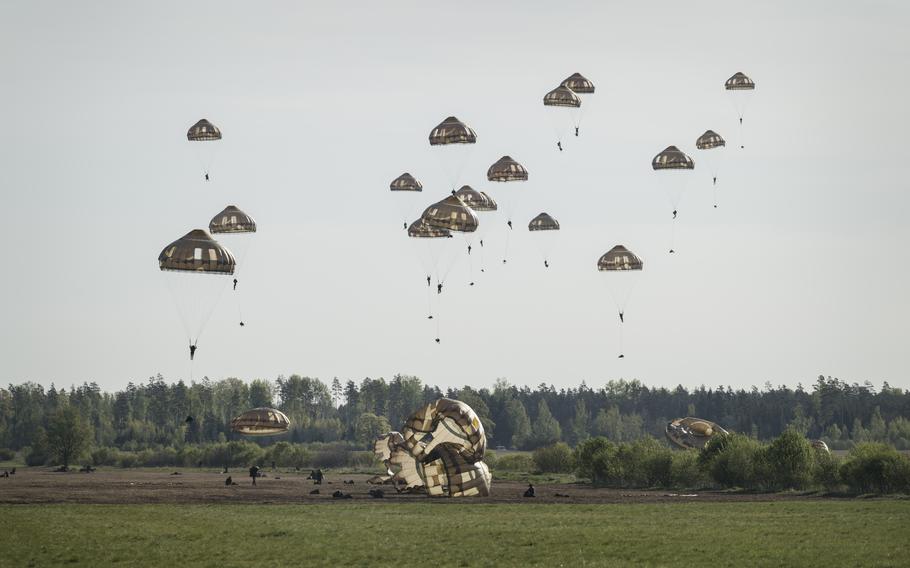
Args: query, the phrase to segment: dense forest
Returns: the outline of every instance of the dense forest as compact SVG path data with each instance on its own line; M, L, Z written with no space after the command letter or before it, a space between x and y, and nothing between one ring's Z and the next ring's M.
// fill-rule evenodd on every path
M445 391L423 384L418 377L397 375L391 380L366 378L359 382L333 380L330 384L300 375L248 382L235 378L169 383L160 375L113 393L102 392L95 382L64 388L27 383L0 388L0 447L15 451L41 443L54 413L65 407L76 411L90 431L91 446L133 450L229 441L238 438L228 428L231 418L254 406L274 406L284 411L292 421L291 433L278 439L291 442L348 442L365 448L376 435L399 428L407 416L424 403L443 396L460 399L472 406L484 422L492 447L534 449L562 441L574 446L595 435L617 442L628 442L652 436L661 438L668 419L693 415L712 420L729 430L766 441L791 428L808 437L824 439L834 450L867 441L885 442L899 449L910 449L910 391L884 385L878 390L871 383L851 384L835 378L819 376L810 389L766 386L761 389L705 388L650 388L637 381L611 381L602 387L558 389L542 383L535 389L498 380L492 389L461 388Z

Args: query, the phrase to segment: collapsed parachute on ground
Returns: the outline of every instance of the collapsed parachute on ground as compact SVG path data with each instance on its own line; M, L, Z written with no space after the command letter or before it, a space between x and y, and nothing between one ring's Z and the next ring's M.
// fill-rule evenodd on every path
M249 436L266 436L282 434L287 432L290 427L290 421L284 413L276 409L264 407L260 407L247 411L231 420L231 431Z
M489 495L492 478L489 469L483 461L486 445L486 438L480 419L473 410L463 402L441 398L420 409L409 418L401 432L392 432L378 439L374 448L376 455L386 465L387 475L381 479L393 482L398 490L401 483L408 488L423 487L428 496L484 496Z
M421 192L423 187L420 181L409 173L405 172L390 182L390 191L408 191Z
M469 233L476 231L478 224L477 215L462 200L455 195L450 195L444 199L426 208L420 218L429 226L446 229L450 231Z
M190 141L214 141L223 139L222 138L221 130L206 119L201 119L190 127L187 133L187 139Z
M714 422L698 418L690 417L686 417L673 420L667 424L665 432L668 440L679 448L688 449L703 449L713 436L729 433Z

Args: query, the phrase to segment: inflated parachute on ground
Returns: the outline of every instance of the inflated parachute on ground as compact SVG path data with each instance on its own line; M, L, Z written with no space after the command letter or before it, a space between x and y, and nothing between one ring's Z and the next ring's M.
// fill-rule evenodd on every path
M686 417L673 420L667 424L665 432L669 441L678 447L685 449L703 449L714 435L727 434L728 432L715 423L708 420L691 417Z
M289 430L290 422L287 416L282 412L276 409L264 407L260 407L247 411L231 420L231 430L244 435L253 436L265 436L281 434L285 433Z
M455 195L450 195L444 199L426 208L420 218L428 225L453 231L468 233L476 231L478 224L477 215L464 202Z

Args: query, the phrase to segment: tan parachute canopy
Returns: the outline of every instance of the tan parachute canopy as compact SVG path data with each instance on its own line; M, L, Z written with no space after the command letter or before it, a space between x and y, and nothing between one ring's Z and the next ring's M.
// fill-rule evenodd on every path
M197 229L191 231L184 236L168 245L163 249L158 258L161 271L177 271L222 274L233 274L236 263L232 253L213 239L209 233L202 229Z
M546 94L543 98L543 104L546 106L569 107L577 108L581 106L581 99L569 88L564 86L560 86Z
M603 271L617 271L642 270L643 266L642 260L622 245L616 245L598 259L598 270Z
M574 73L560 84L560 85L571 89L574 93L583 94L595 93L595 87L592 82L579 73Z
M409 173L406 172L394 179L390 184L390 191L412 191L421 192L423 187L420 181L415 178Z
M225 233L255 233L257 229L255 221L248 215L234 205L228 205L224 210L211 219L209 226L209 231L214 234Z
M450 116L432 130L429 136L430 145L465 144L472 144L476 142L476 133L469 127L454 116Z
M530 221L528 228L531 231L536 231L559 230L560 228L558 221L545 212L542 212Z
M714 422L698 418L690 417L686 417L673 420L667 424L665 431L666 435L670 442L681 448L688 449L703 449L713 436L720 434L727 434L728 432Z
M187 139L190 141L210 141L221 140L222 136L220 130L214 125L206 119L201 119L190 128L187 133Z
M453 194L438 202L426 208L420 218L431 226L437 228L441 228L459 232L475 232L479 223L476 214L463 201Z
M811 447L817 451L822 453L829 454L831 453L827 443L820 439L816 439L811 441Z
M747 76L741 72L737 72L725 82L725 90L755 90L755 83Z
M494 182L528 181L528 171L519 163L509 156L504 156L488 168L487 176L488 180Z
M651 167L655 170L682 169L690 170L695 168L694 162L691 158L675 146L669 146L653 158Z
M486 211L495 211L498 209L498 205L494 199L490 195L485 192L480 191L481 194L485 199L487 203L486 207L487 207Z
M719 147L724 147L726 144L725 140L718 134L712 130L707 130L704 134L699 137L696 142L696 148L702 150L707 149L711 149Z
M409 237L418 238L431 238L450 237L451 233L448 229L429 226L422 218L415 221L409 226L407 231Z
M245 412L231 421L231 430L238 433L251 436L263 436L281 434L287 432L290 426L290 422L287 416L282 412L276 409L264 407L260 407Z
M469 207L476 212L496 211L496 206L495 202L491 204L489 198L486 194L475 190L469 186L465 184L454 194L460 199Z

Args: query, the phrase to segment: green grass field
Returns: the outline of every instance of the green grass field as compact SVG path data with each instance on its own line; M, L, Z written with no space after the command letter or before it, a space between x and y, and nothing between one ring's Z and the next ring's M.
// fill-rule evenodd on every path
M900 500L749 503L683 503L663 505L489 505L436 501L418 504L342 502L303 506L275 505L94 505L0 506L3 530L0 534L0 565L12 567L72 565L173 566L288 566L292 565L407 566L426 563L441 566L620 566L629 564L735 566L910 566L910 501Z

